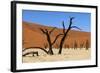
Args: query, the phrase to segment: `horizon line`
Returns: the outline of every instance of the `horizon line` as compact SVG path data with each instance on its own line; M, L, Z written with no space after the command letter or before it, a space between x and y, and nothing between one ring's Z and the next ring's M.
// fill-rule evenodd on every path
M31 22L27 21L23 21L21 22L26 22L27 23L39 25L47 27L49 27L53 28L53 26L44 25L39 23ZM90 31L78 30L72 29L70 30L79 31L91 33L91 31ZM62 28L57 27L55 28L62 29L63 29L63 25ZM65 28L66 30L68 29L66 28Z

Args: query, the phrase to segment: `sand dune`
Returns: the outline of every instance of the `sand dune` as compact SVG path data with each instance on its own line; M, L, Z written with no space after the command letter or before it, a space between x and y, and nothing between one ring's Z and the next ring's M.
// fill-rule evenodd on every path
M23 22L25 21L22 22L23 28L23 48L32 47L36 46L43 47L44 47L44 45L48 43L46 39L46 37L40 30L40 28L51 30L53 27L44 26L40 24L33 23ZM85 44L86 40L88 40L90 44L91 40L90 42L91 38L89 37L91 36L90 32L85 32L81 31L71 30L68 35L67 39L65 40L65 44L69 45L69 47L72 47L72 44L76 41L78 45L79 48L80 46L80 44L84 42ZM58 29L54 29L56 30L51 34L51 40L53 41L54 40L56 35L60 33L62 33L62 29L56 28ZM56 48L60 41L62 37L60 37L57 41L57 43L55 43L56 44L52 47Z

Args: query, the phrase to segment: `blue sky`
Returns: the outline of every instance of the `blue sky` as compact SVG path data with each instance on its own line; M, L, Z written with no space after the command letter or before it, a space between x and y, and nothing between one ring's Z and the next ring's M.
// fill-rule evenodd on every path
M68 27L69 23L69 18L71 17L75 17L75 19L73 21L73 25L76 26L77 26L82 29L82 31L90 32L91 30L91 14L89 13L84 13L80 12L82 13L76 12L62 12L48 11L44 11L30 10L23 10L22 13L22 20L25 21L33 23L31 22L36 23L38 23L43 25L55 27L60 28L62 28L62 21L64 21L66 28Z

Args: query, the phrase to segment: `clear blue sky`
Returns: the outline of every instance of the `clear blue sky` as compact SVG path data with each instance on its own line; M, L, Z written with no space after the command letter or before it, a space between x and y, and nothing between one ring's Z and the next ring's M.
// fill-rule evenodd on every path
M84 13L80 12L82 13L76 12L62 12L48 11L44 11L30 10L23 10L22 13L22 20L25 21L29 22L38 23L43 25L56 27L61 28L62 28L62 21L66 22L65 23L66 29L68 27L69 23L69 17L75 17L75 19L73 21L73 25L76 26L77 26L82 29L82 31L90 32L91 30L91 14L89 13Z

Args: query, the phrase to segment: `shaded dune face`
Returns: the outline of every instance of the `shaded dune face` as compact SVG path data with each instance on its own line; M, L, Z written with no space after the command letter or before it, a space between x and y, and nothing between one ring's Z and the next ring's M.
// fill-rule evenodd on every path
M23 43L23 48L34 47L43 47L44 49L44 46L48 44L46 37L40 30L40 28L44 29L48 29L49 31L54 27L44 26L39 24L33 23L31 23L25 22L23 20L22 24L23 30L21 31L23 31L22 35L23 41L22 39ZM84 43L84 46L86 42L88 39L89 45L90 48L91 33L89 32L85 32L81 31L71 30L68 34L68 36L67 36L63 47L66 48L68 47L73 48L74 43L76 42L77 43L77 47L80 48L80 45ZM62 33L63 30L58 28L54 30L50 36L51 38L52 43L53 41L57 35L57 34ZM62 36L58 38L56 42L53 46L55 48L59 48L59 44L62 37Z

